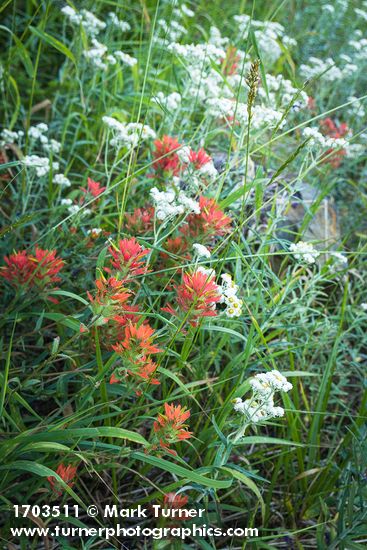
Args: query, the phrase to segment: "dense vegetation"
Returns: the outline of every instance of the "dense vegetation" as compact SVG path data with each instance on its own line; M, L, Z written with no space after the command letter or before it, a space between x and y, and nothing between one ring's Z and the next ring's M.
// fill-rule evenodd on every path
M310 0L208 2L152 1L53 2L48 0L5 0L0 8L1 25L0 80L0 187L1 193L0 292L5 314L1 317L0 426L0 525L3 548L136 548L272 548L363 549L367 540L366 365L367 357L366 248L367 226L366 164L367 2ZM222 528L258 528L258 537L234 535L145 538L90 536L14 536L9 527L115 526L115 519L101 517L104 505L118 503L123 509L160 503L168 509L203 508L206 515L196 524ZM79 519L37 517L37 508L31 508L25 517L14 518L14 505L65 505L80 505ZM127 526L171 527L172 520L150 517L146 520L129 519ZM96 505L100 513L96 519L87 516L88 505ZM174 527L190 526L193 520L172 522Z

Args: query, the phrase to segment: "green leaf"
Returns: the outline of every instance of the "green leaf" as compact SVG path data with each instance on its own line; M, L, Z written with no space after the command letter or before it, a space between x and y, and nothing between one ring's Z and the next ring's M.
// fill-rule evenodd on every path
M223 466L221 469L232 475L232 476L240 481L250 489L257 497L259 501L261 508L263 519L265 515L265 504L261 494L258 488L255 483L241 472L232 468Z
M14 53L17 53L20 57L23 63L27 73L30 78L33 78L34 72L34 68L31 59L27 50L23 44L15 34L11 30L4 26L0 24L0 29L11 34L13 40L16 46L14 49Z
M76 66L76 60L74 54L62 43L58 40L52 36L37 28L30 26L30 29L32 33L62 53L72 61Z
M55 290L50 292L49 293L49 294L54 295L59 295L69 297L74 299L84 304L85 305L89 306L89 302L83 298L76 294L68 291L60 290Z
M196 483L216 489L227 488L231 485L232 481L230 480L221 480L211 479L197 473L181 466L173 463L164 459L137 452L135 452L130 456L133 458L152 465L163 470L179 476Z
M265 436L247 436L238 441L235 445L246 444L274 444L278 445L295 446L302 447L305 445L298 443L280 438L276 438Z

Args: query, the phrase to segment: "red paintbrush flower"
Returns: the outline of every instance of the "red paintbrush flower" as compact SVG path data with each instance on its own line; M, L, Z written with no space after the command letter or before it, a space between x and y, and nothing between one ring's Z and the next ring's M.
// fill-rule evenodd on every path
M100 183L93 180L89 177L88 176L87 183L87 188L83 188L82 186L81 190L86 194L90 194L92 197L96 198L101 194L102 194L106 187L101 187Z
M188 250L188 242L182 237L175 237L173 238L169 238L165 243L165 252L161 252L160 256L164 261L165 265L167 265L167 261L173 260L171 263L174 263L174 255L182 258L189 259L191 256Z
M112 277L106 279L102 274L101 278L95 281L96 291L94 297L89 291L87 294L92 306L93 313L96 318L96 325L105 325L109 320L113 319L117 316L123 316L128 307L127 302L131 294L129 290L124 286L124 282Z
M212 199L201 196L199 200L200 210L200 214L191 214L186 218L187 224L180 228L180 231L186 235L197 238L197 237L201 237L201 241L210 239L216 236L220 236L230 231L232 221L230 217L226 216L214 199Z
M166 508L177 509L183 508L188 502L188 498L187 496L183 496L172 492L168 492L164 497L163 503Z
M125 227L128 232L135 234L144 234L153 231L154 211L154 207L149 206L145 208L138 208L134 210L133 214L125 214L126 221L125 223Z
M74 480L76 476L77 467L71 465L65 466L62 462L57 468L56 472L61 478L70 488L74 485L75 481ZM61 485L59 481L53 476L49 476L47 479L51 486L52 491L56 493L59 497L61 495L64 489Z
M329 117L320 121L320 126L323 134L328 136L334 139L344 138L350 131L346 123L341 123L339 126L335 124L333 120ZM325 156L326 157L324 162L326 162L332 165L332 167L337 168L342 162L343 158L346 154L346 150L342 148L336 151L331 148L326 151Z
M224 75L227 76L233 75L237 72L238 64L240 60L240 56L237 53L237 48L234 46L228 46L225 59L222 60L222 70Z
M44 250L36 246L35 255L30 257L31 261L35 263L36 267L35 269L34 276L36 282L42 282L43 285L47 285L51 283L60 281L61 280L58 274L62 268L65 262L58 257L56 250Z
M0 276L9 282L12 286L16 287L26 285L30 288L38 287L36 288L41 291L50 289L50 285L61 280L58 275L65 263L64 261L57 256L56 250L46 250L36 247L34 254L25 250L16 252L8 257L4 256L4 260L7 265L0 268Z
M152 445L153 451L159 447L173 455L178 455L174 450L170 449L170 445L179 441L191 438L192 432L187 431L185 422L190 416L190 411L183 408L179 405L176 406L165 403L165 414L160 413L153 425L156 443Z
M124 355L128 350L129 356L140 357L154 353L158 353L162 351L158 347L154 346L152 342L155 331L147 324L141 324L139 327L137 324L129 323L125 329L125 338L123 342L115 344L112 348L118 353Z
M119 248L109 247L109 251L112 256L112 260L111 263L113 268L119 272L120 279L126 282L134 278L139 275L145 274L148 272L148 268L144 263L143 258L151 251L148 249L143 249L141 245L137 242L134 237L129 239L123 239L119 241ZM105 268L107 272L111 272L111 268Z
M157 140L154 142L155 148L153 155L154 161L153 168L158 174L163 175L168 172L172 176L177 176L180 171L180 160L177 152L181 147L181 145L176 138L171 137L165 134L161 140Z
M189 154L189 158L190 164L191 162L198 171L201 168L206 164L212 160L210 156L207 154L203 148L196 152L191 150Z
M153 377L156 371L158 366L155 362L148 357L143 356L140 359L131 361L129 358L124 358L123 365L116 367L110 378L110 384L125 382L130 378L132 380L135 387L135 393L140 396L142 391L138 388L143 384L160 385L158 378Z
M170 305L161 309L179 317L180 311L184 312L187 316L190 324L195 325L201 317L216 316L215 308L215 304L221 300L221 296L218 285L214 282L214 278L209 276L203 271L198 270L193 273L185 273L183 276L183 283L176 287L176 301L179 308L178 312L173 309Z
M14 286L17 286L25 284L30 280L34 271L35 264L31 261L27 251L23 250L10 255L9 257L5 256L4 260L7 265L0 268L0 276L1 276Z

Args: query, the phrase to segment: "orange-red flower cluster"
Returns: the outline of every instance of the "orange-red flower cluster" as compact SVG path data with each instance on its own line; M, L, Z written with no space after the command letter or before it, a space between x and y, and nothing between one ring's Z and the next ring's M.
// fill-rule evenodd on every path
M199 200L200 210L200 214L191 214L186 218L187 223L180 230L184 235L196 238L200 237L200 242L204 243L216 236L221 236L230 231L232 221L230 217L226 216L214 199L201 196Z
M94 297L90 292L86 292L91 303L93 312L97 319L96 324L101 325L106 323L111 319L118 317L123 317L126 310L128 310L127 300L129 299L131 292L124 286L124 282L113 277L105 278L102 274L100 279L95 280L96 291Z
M152 450L159 448L175 456L177 455L176 451L170 448L171 445L179 441L191 438L192 432L187 431L187 424L185 424L186 420L190 417L190 411L178 405L177 406L166 403L164 406L165 410L164 414L160 413L154 423L153 428L156 440L156 443L153 445Z
M62 259L57 256L56 250L47 250L36 247L34 254L25 250L3 257L6 265L0 268L0 276L9 282L13 287L26 286L32 288L37 287L37 289L42 291L50 288L51 285L61 280L58 275L65 263Z
M168 174L172 176L177 176L180 171L180 160L177 152L181 147L181 145L176 138L171 137L165 134L161 140L157 140L154 142L155 148L153 155L154 160L153 167L156 173L160 175Z
M109 251L112 257L111 264L113 268L117 271L120 279L126 283L126 282L130 281L139 275L145 274L149 271L143 259L150 251L149 249L145 249L137 242L135 238L131 238L129 239L123 239L119 241L119 245L117 249L114 247L109 247ZM112 269L110 268L105 268L107 272L111 273Z
M81 187L81 189L85 195L90 194L93 198L97 198L98 196L102 194L106 187L101 187L101 186L100 182L97 182L88 177L87 182L87 188Z
M77 467L71 465L65 466L62 462L57 468L56 472L61 478L70 488L74 486L77 469ZM61 485L57 478L53 476L49 476L47 479L49 482L52 490L57 496L61 496L64 489Z
M238 64L240 60L240 57L235 46L231 45L227 47L226 53L226 57L222 61L222 71L225 76L230 76L236 73L238 68Z
M184 169L190 166L197 170L199 170L206 164L212 160L202 147L196 152L189 148L187 159L184 160L180 159L178 152L184 146L177 141L177 139L167 135L164 135L162 140L157 140L154 142L155 148L153 155L154 160L153 165L153 169L158 176L179 176Z
M154 212L154 208L151 206L144 208L138 208L134 210L133 214L125 214L126 221L125 226L128 231L134 234L143 235L153 230Z
M331 118L327 118L320 121L320 127L323 134L328 136L334 139L343 138L349 133L349 129L346 123L342 123L338 126ZM325 154L325 161L335 168L339 167L343 159L346 154L346 150L342 149L335 151L332 149L328 149Z
M153 377L158 365L151 359L150 355L163 351L153 344L155 331L146 323L140 324L130 322L125 326L124 339L120 342L115 343L111 348L121 357L121 364L116 367L110 379L110 384L121 382L128 375L136 378L136 382L143 382L154 385L159 384L159 380Z
M196 325L199 319L203 317L216 316L215 307L216 303L221 300L221 296L218 285L214 282L214 278L202 271L198 270L193 273L184 273L182 283L176 287L176 301L178 305L178 311L173 309L170 304L162 310L170 313L175 316L181 316L182 311L192 325Z

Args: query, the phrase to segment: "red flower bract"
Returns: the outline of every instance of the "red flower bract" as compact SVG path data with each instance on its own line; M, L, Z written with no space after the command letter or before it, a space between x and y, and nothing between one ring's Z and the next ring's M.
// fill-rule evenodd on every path
M203 148L202 148L197 152L191 150L189 154L189 159L190 163L192 163L196 169L199 169L212 160L210 156L207 154Z
M127 231L131 232L135 234L144 234L148 232L152 231L153 227L154 213L154 207L149 206L145 208L138 208L134 210L133 214L125 214L126 221L125 226Z
M59 273L65 262L57 256L56 250L46 250L36 247L34 255L26 250L16 252L8 257L3 257L7 265L0 268L0 276L7 280L11 284L16 287L27 284L30 287L36 287L44 289L53 283L60 281Z
M114 269L118 271L121 279L125 282L137 276L148 272L148 268L144 263L143 258L151 251L148 249L143 249L141 245L137 242L135 238L133 238L120 240L118 250L114 247L109 247L109 251L112 256L112 260L111 263ZM107 272L111 272L111 268L105 268Z
M183 507L184 506L188 503L188 497L186 496L182 496L172 492L165 494L163 502L165 507L174 509L178 509Z
M175 455L177 454L174 450L170 449L170 445L178 441L191 438L192 432L187 431L185 422L190 416L190 411L183 408L179 405L176 406L165 403L165 410L164 414L159 414L153 425L153 429L156 437L159 443L157 445L153 445L153 449L156 449L158 445L164 450L171 454Z
M66 484L71 487L75 484L74 479L76 475L77 467L71 465L65 466L62 462L57 468L56 472ZM62 494L63 489L57 479L53 476L49 476L47 479L49 482L53 491L59 496Z
M153 167L155 171L162 174L167 173L173 176L177 176L180 171L180 160L176 151L180 149L181 145L176 138L171 137L165 134L161 140L157 140L154 142L155 148L153 155L154 160Z
M348 133L349 129L346 123L341 123L338 127L331 118L327 118L320 121L320 127L324 135L326 135L334 139L344 138ZM335 168L337 168L342 162L343 158L346 154L346 150L344 149L335 150L331 148L326 151L325 156L325 161Z
M194 326L201 317L216 316L215 308L215 304L220 301L221 297L218 286L212 278L202 271L198 270L191 274L187 273L183 274L183 283L176 287L176 301L180 310L188 314L188 321ZM176 316L179 314L169 305L162 309Z
M128 351L139 356L154 353L158 353L162 351L152 343L155 331L147 324L142 324L140 325L129 323L125 329L125 338L123 342L115 344L113 348L116 352L121 353Z
M200 210L200 214L190 214L187 218L187 224L180 228L181 232L192 237L202 237L201 242L216 236L221 236L230 231L232 221L230 217L226 216L214 199L208 198L201 196L199 200Z
M88 176L87 183L87 188L81 188L82 190L85 194L89 193L95 198L102 194L106 187L101 187L100 183L93 180L89 177Z

